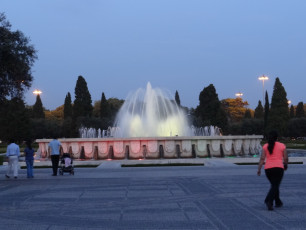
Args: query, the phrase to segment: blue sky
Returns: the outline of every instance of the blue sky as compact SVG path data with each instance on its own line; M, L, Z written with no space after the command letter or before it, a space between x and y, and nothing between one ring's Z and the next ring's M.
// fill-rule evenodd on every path
M26 103L33 106L36 97L31 93L36 87L44 92L41 96L44 107L52 110L63 104L66 94L70 92L74 101L74 90L77 78L81 75L86 79L93 101L100 100L103 91L107 98L114 97L124 100L130 91L146 87L147 82L151 82L152 86L168 90L172 93L179 92L182 106L195 107L199 104L199 93L211 83L215 86L220 99L233 98L238 91L243 93L243 99L248 101L252 110L257 106L258 100L262 100L263 88L258 78L262 74L268 75L270 79L264 83L271 99L275 78L279 77L287 93L287 97L295 105L302 101L306 103L306 32L305 28L306 16L306 0L300 0L136 0L64 0L41 1L37 0L1 0L0 12L4 12L12 25L13 30L19 29L27 36L38 51L38 59L33 67L34 82L32 88L25 94Z

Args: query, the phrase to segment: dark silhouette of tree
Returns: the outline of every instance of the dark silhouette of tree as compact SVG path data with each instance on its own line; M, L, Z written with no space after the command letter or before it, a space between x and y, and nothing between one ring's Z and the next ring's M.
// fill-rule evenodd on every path
M110 126L112 125L112 120L113 122L114 118L112 118L111 106L105 96L104 92L102 92L102 94L100 104L100 117L101 121L102 129L106 129Z
M124 103L125 101L121 99L114 98L110 98L107 100L110 107L111 114L110 117L110 122L113 123L118 112Z
M28 113L23 100L17 97L13 98L14 99L4 101L1 108L3 108L0 112L0 139L4 141L8 141L8 140L13 138L19 142L25 140L31 136L30 121L29 113Z
M42 102L39 93L36 97L36 101L33 107L33 111L32 116L34 118L45 118L45 115Z
M267 132L268 120L270 108L269 100L267 90L265 93L265 99L264 114L264 125L265 135Z
M64 105L64 119L71 118L72 118L73 112L72 106L72 102L70 93L69 91L65 98Z
M181 104L179 94L177 90L175 93L175 100L178 106L182 105Z
M295 110L293 105L291 105L289 115L290 113L289 117L290 115L290 119L295 118Z
M259 101L257 107L255 108L254 117L254 118L259 119L263 119L264 117L264 109L260 100Z
M64 120L62 123L62 127L61 125L62 131L62 135L65 137L70 138L68 137L73 137L73 128L75 125L75 124L72 118L73 118L73 110L71 96L70 92L68 92L65 98L64 105Z
M219 100L218 95L212 83L208 87L204 88L201 92L199 96L199 100L200 102L196 109L196 115L198 118L201 126L211 125L220 127L224 132L227 128L227 118Z
M255 119L243 119L243 121L238 123L241 127L241 131L238 133L235 134L239 135L254 135L252 134L258 135L262 135L263 131L263 120Z
M111 114L110 107L110 106L105 96L104 92L102 92L101 100L100 109L100 118L104 118L105 119L109 118Z
M83 117L89 117L92 115L92 111L93 109L91 96L88 89L87 84L85 80L82 76L79 76L76 84L75 91L75 98L73 108L73 116L74 118Z
M277 130L280 136L284 135L286 130L289 119L289 114L288 105L287 94L282 84L279 79L280 78L276 78L274 86L272 98L271 102L271 106L268 119L268 130Z
M288 122L287 135L290 137L305 137L306 135L306 118L304 117L300 118L296 118L290 119L289 124Z
M29 44L30 39L24 36L24 35L20 30L15 31L11 31L11 25L6 19L5 13L0 13L0 102L4 100L8 96L12 97L10 98L17 97L22 98L24 91L30 87L33 80L31 69L34 63L36 58L37 60L36 51L33 46Z
M303 102L299 102L296 108L296 117L299 118L305 117L304 106Z
M250 109L248 109L245 111L244 118L247 119L251 119L252 117Z

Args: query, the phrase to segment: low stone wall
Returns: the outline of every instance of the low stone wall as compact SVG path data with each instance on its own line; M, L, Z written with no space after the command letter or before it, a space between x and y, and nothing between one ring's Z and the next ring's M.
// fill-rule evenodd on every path
M125 138L121 139L117 138L67 138L59 139L62 145L64 153L71 153L74 159L94 159L98 160L103 159L153 159L180 158L213 157L236 156L245 156L259 154L262 148L260 142L263 136L255 135L248 135L244 136L219 136L173 137L139 138ZM49 158L48 147L48 143L53 139L37 139L36 141L39 145L40 158Z

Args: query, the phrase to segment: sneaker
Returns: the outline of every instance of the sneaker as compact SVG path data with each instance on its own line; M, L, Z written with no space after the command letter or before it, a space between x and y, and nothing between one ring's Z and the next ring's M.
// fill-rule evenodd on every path
M6 178L10 178L11 177L6 174L5 176Z

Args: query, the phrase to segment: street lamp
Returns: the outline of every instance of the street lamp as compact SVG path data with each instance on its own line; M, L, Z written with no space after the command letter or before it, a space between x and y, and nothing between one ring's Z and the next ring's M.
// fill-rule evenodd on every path
M269 78L267 76L263 75L258 78L258 79L263 82L263 99L262 103L264 103L264 81L268 80Z
M289 100L287 101L288 105L288 106L292 103L291 100Z
M33 94L38 95L42 94L42 91L37 89L36 88L33 92Z
M243 95L243 93L239 92L240 93L236 93L235 96L238 97L242 97Z

